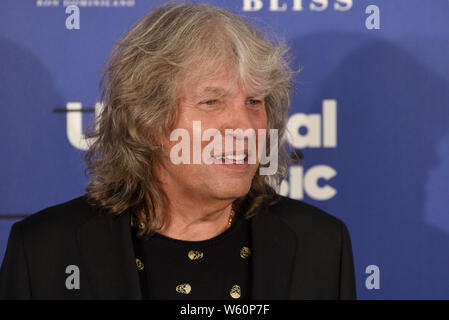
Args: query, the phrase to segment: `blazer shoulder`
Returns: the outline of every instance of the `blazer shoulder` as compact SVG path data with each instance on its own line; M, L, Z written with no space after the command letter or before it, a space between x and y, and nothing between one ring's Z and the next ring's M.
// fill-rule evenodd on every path
M314 299L352 299L356 298L354 267L351 241L349 231L341 220L319 208L301 201L281 197L277 203L269 207L270 215L277 216L284 224L284 234L288 227L296 235L297 264L295 268L298 275L293 282L295 298L302 299L306 297Z
M327 232L340 233L342 229L345 229L346 227L343 221L336 217L315 206L311 205L299 200L295 200L284 196L279 196L279 200L274 204L268 207L270 212L282 220L293 229L297 231L308 232L312 230L315 232L323 233Z
M96 212L95 208L88 203L87 200L86 195L83 195L65 202L54 205L43 209L31 215L16 223L21 230L26 233L34 231L49 232L57 229L60 230L64 230L68 231L90 219Z

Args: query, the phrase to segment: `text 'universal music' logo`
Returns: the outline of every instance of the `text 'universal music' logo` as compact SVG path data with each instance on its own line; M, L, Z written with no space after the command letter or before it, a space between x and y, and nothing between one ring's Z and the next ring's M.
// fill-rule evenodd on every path
M307 148L322 148L331 149L337 147L337 100L322 100L322 114L312 114L296 113L290 116L287 123L287 138L290 145L295 148L303 150ZM288 178L281 183L279 194L295 199L303 199L306 194L311 199L322 201L329 200L337 195L337 189L331 185L331 179L335 177L338 173L332 166L325 164L316 164L306 168L301 165L294 165L289 167Z
M287 141L294 148L303 150L307 148L322 148L331 149L336 148L338 144L337 133L337 100L326 99L322 101L322 113L311 114L299 113L295 113L290 116L287 123ZM316 165L306 168L300 165L290 166L287 179L282 182L279 193L294 199L303 199L306 195L315 200L323 201L331 199L337 195L337 191L336 187L331 185L331 181L338 173L336 169L326 164L314 164ZM56 112L62 112L66 113L67 124L66 129L67 137L71 145L80 150L88 150L88 145L92 143L86 139L83 133L83 128L82 113L90 112L94 112L97 118L100 114L104 105L97 103L94 108L82 108L81 102L68 102L65 109L57 109ZM266 158L261 160L261 163L265 161L270 161L271 169L264 174L272 174L272 170L277 168L277 160L273 153ZM177 159L175 157L172 161L182 161L182 157ZM195 156L202 159L202 153L199 153ZM219 154L219 146L215 151ZM183 148L181 143L177 148ZM273 141L277 139L269 139Z

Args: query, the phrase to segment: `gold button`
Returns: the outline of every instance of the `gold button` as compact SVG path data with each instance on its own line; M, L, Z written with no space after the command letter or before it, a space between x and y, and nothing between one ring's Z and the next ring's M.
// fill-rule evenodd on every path
M188 256L190 260L198 260L202 258L203 258L203 252L199 251L191 250L188 252Z
M244 259L248 258L251 253L251 251L248 247L244 246L244 248L243 246L240 253L240 257Z
M181 284L177 286L176 285L176 290L178 293L185 294L189 294L191 292L191 288L190 284L186 283L187 284Z
M144 229L145 227L146 226L144 222L140 222L139 225L139 229Z
M140 271L144 269L144 265L140 259L136 258L136 265L138 270Z
M231 288L230 295L232 298L237 299L241 297L241 287L239 285L235 285Z

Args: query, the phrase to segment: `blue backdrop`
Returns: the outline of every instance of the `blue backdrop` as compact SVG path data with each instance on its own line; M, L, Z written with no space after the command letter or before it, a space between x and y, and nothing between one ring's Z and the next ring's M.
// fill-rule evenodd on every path
M285 39L292 48L294 67L302 66L303 70L296 80L289 125L292 145L301 149L305 157L303 167L294 166L279 192L320 207L343 220L349 228L353 244L358 295L362 299L449 299L449 0L262 0L203 1L218 5L247 17L258 26ZM102 66L113 45L138 19L164 1L126 0L82 0L78 1L48 0L2 0L0 4L0 68L1 146L0 259L2 259L11 225L26 215L83 194L86 179L83 175L83 146L78 143L81 131L94 116L94 108L99 96L98 87ZM80 19L79 29L67 29L66 5L78 4ZM86 112L64 112L72 106L84 108ZM369 271L374 264L379 272ZM373 277L380 281L375 287Z

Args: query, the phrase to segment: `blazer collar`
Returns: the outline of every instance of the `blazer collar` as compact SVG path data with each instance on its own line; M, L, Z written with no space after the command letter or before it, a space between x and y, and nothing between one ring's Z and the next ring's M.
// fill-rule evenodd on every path
M291 282L293 275L295 255L297 251L296 248L298 246L297 239L293 231L278 217L265 206L251 219L252 240L253 262L252 271L252 298L256 300L265 299L289 299L291 290Z
M102 299L141 299L141 293L138 272L136 267L134 251L132 243L129 212L127 211L115 217L97 213L86 223L81 226L78 230L77 238L83 261L83 265L86 270L89 287L91 287L95 298ZM83 269L80 274L83 275Z
M97 214L78 229L77 239L81 250L84 268L86 268L87 280L94 293L94 297L102 299L142 299L138 273L135 262L135 256L132 243L129 212L126 211L116 217ZM251 284L252 290L251 294L253 299L285 299L290 297L291 283L297 244L297 239L293 231L278 217L268 209L265 205L250 221L251 227L252 265Z

